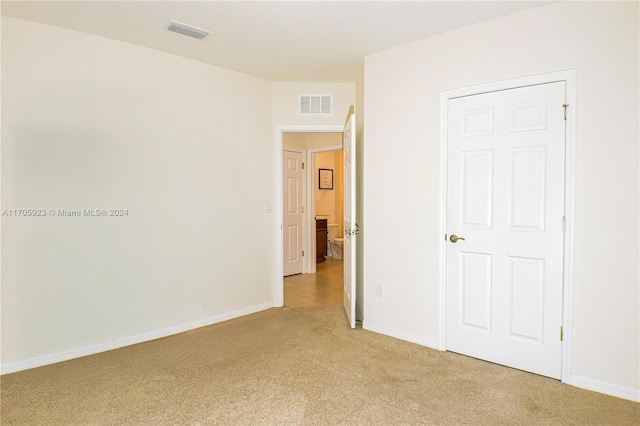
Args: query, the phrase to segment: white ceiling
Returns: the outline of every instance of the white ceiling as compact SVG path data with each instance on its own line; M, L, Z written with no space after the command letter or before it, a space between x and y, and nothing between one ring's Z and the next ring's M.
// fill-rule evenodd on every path
M529 1L226 1L77 1L2 1L2 15L54 25L144 46L234 70L272 81L350 82L355 80L364 56L439 33L505 15L544 5L551 2ZM171 19L212 31L203 41L165 30Z

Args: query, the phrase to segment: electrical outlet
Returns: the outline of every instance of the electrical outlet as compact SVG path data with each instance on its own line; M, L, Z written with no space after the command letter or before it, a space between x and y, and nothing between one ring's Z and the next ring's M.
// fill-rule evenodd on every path
M375 283L375 295L378 297L383 297L383 287L382 283Z

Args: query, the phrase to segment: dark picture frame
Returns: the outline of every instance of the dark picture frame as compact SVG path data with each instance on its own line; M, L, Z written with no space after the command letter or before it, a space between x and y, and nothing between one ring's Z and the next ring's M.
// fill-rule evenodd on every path
M320 168L318 178L318 188L321 190L333 190L333 169L328 169Z

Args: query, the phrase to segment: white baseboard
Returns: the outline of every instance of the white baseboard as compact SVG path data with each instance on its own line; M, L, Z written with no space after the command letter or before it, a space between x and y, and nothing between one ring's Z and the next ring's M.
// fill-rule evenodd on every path
M398 330L368 321L363 321L363 329L387 335L396 338L414 343L434 349L441 350L438 340L429 338Z
M640 402L640 389L629 388L583 377L572 375L568 384L581 388L609 395L633 401Z
M640 389L629 388L578 376L572 375L566 383L581 388L633 401L640 402ZM398 330L368 321L363 322L364 329L376 332L439 350L444 350L440 345L438 339L432 339Z
M157 339L180 333L201 327L210 325L231 319L254 313L270 308L274 306L274 302L267 302L265 303L203 319L151 332L125 338L114 341L80 348L72 350L1 365L0 368L0 374L6 374L59 362L120 348L127 346Z

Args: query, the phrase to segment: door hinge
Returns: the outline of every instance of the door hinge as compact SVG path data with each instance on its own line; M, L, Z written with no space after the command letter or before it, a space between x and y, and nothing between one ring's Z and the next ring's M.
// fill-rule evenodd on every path
M566 122L567 116L567 107L570 105L566 104L561 105L563 106L564 114L564 119Z
M305 253L303 249L302 251L302 255L304 258Z
M305 168L305 164L303 161L302 166L302 170L306 169Z
M560 341L564 340L563 339L563 328L561 325L560 330Z
M562 218L562 231L565 232L566 230L566 218L564 215Z
M301 212L304 213L305 213L305 208L303 205L301 208Z

